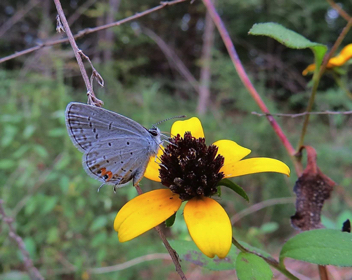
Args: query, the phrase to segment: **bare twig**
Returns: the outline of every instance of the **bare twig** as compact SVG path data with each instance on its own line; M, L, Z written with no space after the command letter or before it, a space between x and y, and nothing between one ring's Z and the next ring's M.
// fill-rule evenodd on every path
M107 273L124 270L144 262L156 260L167 260L171 261L171 258L169 254L161 253L150 254L141 256L119 264L110 266L103 267L89 268L78 268L81 270L86 271L90 274L100 274ZM56 275L65 274L75 272L79 269L70 263L62 257L60 257L60 263L64 264L64 268L50 270L46 272L45 276L48 277Z
M27 271L29 275L32 280L44 280L43 276L40 273L36 267L34 267L33 263L29 256L29 254L25 247L25 245L22 238L18 235L17 235L15 230L13 226L13 219L7 216L6 217L5 211L3 207L3 200L0 200L0 213L2 216L2 220L6 223L8 224L9 230L9 237L15 241L22 255L25 268Z
M333 0L327 0L327 1L333 9L334 9L347 21L351 20L351 16L343 10L340 6L341 5L336 4Z
M84 13L88 10L88 8L97 2L97 0L90 0L86 1L77 9L75 11L67 20L70 25L74 22Z
M142 31L157 44L165 55L169 62L170 66L171 67L176 69L192 86L197 93L199 92L199 86L198 82L182 61L171 47L167 45L165 41L150 29L145 27L142 27Z
M235 214L231 219L231 224L233 225L241 219L246 216L267 207L279 204L282 204L295 203L295 198L291 197L287 197L283 198L275 198L260 202L249 207Z
M165 8L163 7L174 5L188 0L176 0L168 2L162 2L157 6L153 8L147 10L143 12L137 13L134 15L118 21L108 24L100 26L93 28L87 28L80 31L72 37L76 39L92 33L123 24L132 21L159 10ZM45 47L47 47L63 43L69 42L68 38L61 39L50 41L40 44L36 46L13 54L0 59L0 64L4 62L18 57L35 51Z
M292 118L301 117L307 115L348 115L352 114L352 111L332 111L326 110L328 111L316 112L305 112L294 114L277 113L271 114L266 114L254 112L252 112L253 115L260 116L260 117L269 115L273 116L282 117L288 117Z
M154 229L156 230L158 234L170 255L173 262L175 266L177 272L181 278L181 279L186 280L188 280L187 279L182 270L177 253L176 252L171 246L167 240L160 226L156 226ZM138 184L136 187L136 189L139 195L141 195L143 192L139 186Z
M103 103L103 102L96 97L93 90L92 80L89 79L82 60L82 56L85 58L87 58L83 53L78 47L76 43L72 33L61 5L60 0L54 0L55 5L61 20L61 22L67 35L69 41L73 50L77 61L84 81L87 89L88 103L97 106L101 107ZM93 74L97 71L93 67L93 73L91 77L96 77L97 75ZM99 77L101 78L100 74Z
M103 60L104 62L108 62L112 60L112 56L113 52L112 51L112 47L114 40L114 33L112 29L107 29L105 32L104 42L105 46L109 46L103 49ZM107 12L105 23L107 24L111 23L115 21L115 16L119 8L121 0L109 0L108 2L109 8Z
M207 110L208 105L210 97L211 68L210 66L212 57L212 53L211 53L214 42L214 34L215 26L209 12L206 12L205 21L205 25L203 37L203 41L201 61L200 81L198 102L197 109L197 113L200 115L204 115ZM214 4L216 0L213 0Z
M142 256L117 265L105 267L97 268L93 268L88 270L89 273L98 274L106 273L110 272L119 271L123 270L140 263L148 261L161 259L166 260L171 260L170 255L163 253L157 253L155 254L151 254Z
M27 13L41 1L38 0L31 0L21 9L20 9L10 18L0 27L0 37L1 37L15 24L23 18L26 14Z

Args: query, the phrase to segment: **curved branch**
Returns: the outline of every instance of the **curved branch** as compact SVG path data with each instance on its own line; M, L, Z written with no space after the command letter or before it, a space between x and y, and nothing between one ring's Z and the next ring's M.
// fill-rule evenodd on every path
M108 24L100 26L93 28L87 28L80 31L72 37L76 39L92 33L103 30L129 22L159 10L167 6L175 5L176 4L187 1L188 0L175 0L168 2L162 2L157 6L140 13L137 13L134 15L118 21ZM36 46L19 52L15 52L14 54L4 57L0 59L0 64L4 62L18 57L35 51L45 47L51 46L63 43L69 42L69 38L62 38L64 39L55 40L42 43Z

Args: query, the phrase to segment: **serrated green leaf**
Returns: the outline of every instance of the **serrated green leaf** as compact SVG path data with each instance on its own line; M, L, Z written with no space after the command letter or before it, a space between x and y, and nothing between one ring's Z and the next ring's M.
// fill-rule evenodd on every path
M239 186L230 180L228 179L223 179L216 185L219 186L224 186L229 188L234 191L242 197L248 202L249 202L249 198L245 191Z
M236 260L236 269L237 275L239 280L268 280L272 279L273 275L269 265L261 258L251 253L246 253L240 252Z
M226 258L222 259L216 257L212 259L204 255L197 247L194 242L181 240L171 240L170 243L174 250L175 249L180 258L202 267L212 270L218 271L235 269L235 261L237 256L236 249L233 245L230 251Z
M172 216L168 218L165 222L166 227L172 227L175 221L176 217L176 211Z
M270 37L276 40L282 44L290 48L297 49L304 49L309 48L313 51L315 58L316 70L318 70L321 64L327 49L325 45L313 42L312 42L301 35L279 24L271 22L267 22L269 23L264 23L254 24L252 28L250 29L249 34L252 35L261 35Z
M281 251L280 256L280 263L283 264L285 258L287 257L303 261L320 265L326 265L345 266L352 267L352 234L330 229L316 229L318 230L305 231L295 236L286 242Z

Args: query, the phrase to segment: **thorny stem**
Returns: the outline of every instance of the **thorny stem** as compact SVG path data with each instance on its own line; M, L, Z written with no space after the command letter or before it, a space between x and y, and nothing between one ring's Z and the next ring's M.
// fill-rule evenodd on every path
M29 256L29 254L25 247L25 245L23 239L18 235L17 235L15 230L13 226L13 219L7 216L4 210L3 205L3 200L0 199L0 213L4 222L8 224L9 230L9 237L15 241L22 255L25 268L27 271L29 275L32 280L44 280L43 276L40 273L36 267L34 267L33 263Z
M337 39L334 45L328 54L324 59L322 64L318 72L319 73L314 73L313 78L313 85L310 97L306 111L306 112L310 112L312 110L314 103L317 90L320 80L326 68L326 66L329 60L347 34L352 25L352 18L350 18L350 19L345 27ZM309 121L310 114L307 114L305 117L300 137L300 139L297 146L297 152L300 148L304 143L304 139L307 129Z
M257 252L251 251L242 246L236 239L232 238L232 243L242 252L246 253L250 253L254 254L258 256L268 263L269 265L273 267L277 270L281 272L283 274L289 279L295 280L299 280L299 278L298 278L292 274L283 266L276 260L275 259L270 257L266 257Z
M181 278L181 279L186 280L188 280L187 279L182 270L177 253L176 252L171 246L167 240L160 226L156 226L154 229L156 230L169 253L174 264L177 272ZM139 195L143 194L143 192L138 184L137 186L135 186L137 191Z
M263 113L268 114L266 117L277 135L286 149L288 153L291 157L295 167L297 173L300 174L302 171L302 167L301 163L296 160L295 155L295 150L284 133L281 128L269 111L265 104L251 82L238 56L234 46L228 33L226 28L223 23L211 0L203 0L203 2L211 16L219 32L226 47L230 57L233 63L242 82L249 92L252 97L258 105L263 112Z

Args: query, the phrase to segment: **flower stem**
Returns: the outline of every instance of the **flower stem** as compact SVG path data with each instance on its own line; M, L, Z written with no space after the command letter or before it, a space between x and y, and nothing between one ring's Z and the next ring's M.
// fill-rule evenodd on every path
M187 279L182 270L177 253L176 252L171 246L167 240L160 226L156 226L154 229L156 230L163 243L168 251L175 266L177 272L182 280L187 280ZM143 192L138 184L137 186L135 186L138 193L140 196Z
M282 265L276 260L273 258L269 257L265 257L259 253L252 251L249 250L242 246L236 239L232 238L232 243L242 252L247 253L251 253L256 255L261 258L265 261L271 266L275 268L275 269L279 271L283 274L289 279L295 280L299 280L299 278L298 278L292 274Z

